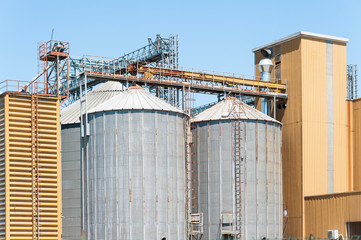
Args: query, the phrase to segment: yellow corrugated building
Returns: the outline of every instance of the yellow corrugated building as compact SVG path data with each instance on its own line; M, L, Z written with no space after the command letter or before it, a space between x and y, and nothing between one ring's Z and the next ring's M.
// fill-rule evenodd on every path
M356 99L347 101L348 118L350 127L348 135L349 139L349 149L350 169L352 176L352 191L340 193L319 195L317 196L305 196L305 236L313 235L319 237L327 237L327 230L338 230L339 234L349 238L354 235L361 235L361 98Z
M39 96L23 93L9 93L0 94L0 196L0 239L61 239L61 199L60 142L60 105L59 98L54 96Z
M280 78L283 83L287 83L288 101L276 102L276 118L283 123L283 144L282 148L283 162L283 194L284 210L288 210L284 220L285 237L307 237L305 216L306 211L304 196L312 196L346 192L354 190L353 169L353 158L351 152L352 140L350 136L350 127L346 85L347 66L346 57L346 46L348 39L306 32L299 32L290 36L253 49L255 56L255 70L256 76L261 76L256 66L263 57L260 49L272 49L271 59L275 67L270 75L276 78ZM256 100L256 108L261 109L260 100ZM270 115L274 114L271 106ZM272 100L269 104L273 106Z
M353 141L352 144L351 153L350 153L353 159L353 190L357 191L361 191L361 98L360 98L350 101L351 106L350 107L351 111L352 111L350 115L351 121L351 125L352 127L350 132L351 136L350 136Z

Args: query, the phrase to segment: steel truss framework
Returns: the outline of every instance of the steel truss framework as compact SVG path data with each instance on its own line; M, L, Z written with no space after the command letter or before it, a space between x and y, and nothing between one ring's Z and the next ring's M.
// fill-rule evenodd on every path
M135 72L133 69L127 69L125 73L115 73L103 71L93 71L92 68L84 70L78 77L84 77L86 74L88 81L88 86L94 84L104 81L118 81L124 83L127 87L130 84L135 84L152 89L159 87L174 89L176 89L177 94L174 98L182 99L179 94L180 90L183 97L185 90L189 91L190 90L199 93L203 93L223 95L237 95L268 98L287 98L287 85L276 82L264 82L260 80L248 79L240 77L221 75L215 75L202 72L198 72L159 68L149 67L139 67ZM156 94L162 98L168 100L171 104L181 106L179 100L169 101L171 98L166 99L164 96Z
M123 56L118 58L113 58L85 55L80 58L70 58L71 65L69 88L69 104L80 98L79 84L85 80L79 78L84 77L84 72L90 69L97 72L112 73L112 74L121 75L127 72L129 65L136 62L140 65L146 65L156 67L171 69L178 69L178 35L170 35L169 38L162 38L158 34L153 42L149 37L148 40L148 44L145 46ZM158 86L150 90L158 96L170 102L175 101L174 93L176 94L174 89L162 86ZM89 90L100 82L98 79L92 78L87 78L87 85Z
M169 69L158 67L145 66L137 62L128 63L128 67L124 68L110 68L103 61L100 65L93 61L89 61L88 64L81 65L83 70L78 76L77 80L72 83L77 85L77 89L84 80L80 80L86 77L88 87L94 86L100 82L107 81L118 81L123 83L127 86L136 84L144 87L148 87L151 91L155 89L155 94L161 98L176 106L184 106L183 100L185 91L191 91L199 93L203 93L223 95L237 95L268 98L287 98L287 86L277 81L264 82L259 79L247 78L233 74L214 74L203 72L188 70Z
M287 89L286 85L274 80L267 83L253 77L246 77L241 75L221 73L220 74L208 73L203 71L185 70L178 66L178 37L173 35L166 39L157 35L155 40L148 39L148 45L116 59L112 58L94 56L86 55L81 58L70 58L71 66L69 85L69 104L80 98L80 85L84 86L85 79L87 79L87 89L90 90L96 85L102 82L111 80L122 82L125 86L134 85L139 85L147 88L155 95L175 106L185 108L185 102L184 104L185 91L192 91L198 93L216 94L220 96L231 95L238 95L254 97L273 98L287 98Z
M54 94L68 96L69 94L69 43L55 40L51 40L45 43L39 43L39 70L40 72L38 76L32 80L32 82L42 75L44 76L44 88L42 92L46 94Z

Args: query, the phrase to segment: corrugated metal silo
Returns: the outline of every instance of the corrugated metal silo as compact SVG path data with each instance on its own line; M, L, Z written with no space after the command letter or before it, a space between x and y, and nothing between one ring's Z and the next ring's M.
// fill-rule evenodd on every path
M204 230L203 239L218 239L223 235L245 239L282 238L282 182L281 149L281 124L270 117L256 110L234 98L227 98L196 116L193 120L196 127L196 144L198 164L198 171L199 211L203 212Z
M164 236L168 239L185 239L185 150L184 121L187 117L180 110L159 99L140 87L131 87L130 89L114 97L91 111L89 117L90 134L87 149L87 158L84 165L87 186L84 195L86 199L84 207L85 213L85 227L88 239L104 240L109 239L160 239Z
M61 111L61 137L62 181L62 218L63 222L62 227L62 239L67 240L80 239L81 233L81 156L80 115L80 100L78 100ZM122 84L118 82L106 82L87 94L87 112L123 91L124 88ZM86 111L83 108L83 113Z

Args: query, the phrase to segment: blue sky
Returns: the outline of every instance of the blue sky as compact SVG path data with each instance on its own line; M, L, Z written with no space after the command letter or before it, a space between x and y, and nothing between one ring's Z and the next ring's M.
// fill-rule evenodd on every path
M316 0L288 1L284 0L272 1L195 1L170 1L106 1L76 1L32 1L0 0L0 80L10 79L29 80L37 74L37 42L50 40L52 27L55 29L54 39L70 42L71 55L80 56L87 54L102 56L116 57L146 45L148 37L154 38L158 33L165 37L171 34L179 34L179 62L181 66L215 71L240 73L250 75L254 75L252 48L286 36L301 30L349 38L347 57L349 63L358 64L361 76L361 17L361 0L331 1ZM198 104L204 104L209 98L202 98ZM361 79L358 90L361 97Z

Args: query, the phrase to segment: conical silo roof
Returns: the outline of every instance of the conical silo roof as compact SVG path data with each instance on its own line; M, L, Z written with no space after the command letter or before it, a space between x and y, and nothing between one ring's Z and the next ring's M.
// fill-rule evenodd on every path
M108 81L98 87L92 91L87 94L87 110L88 112L95 107L101 104L111 98L119 94L126 88L119 82ZM61 110L61 125L69 124L73 124L80 123L80 99L65 108ZM85 108L82 112L85 113Z
M216 120L229 120L233 119L252 120L257 120L275 122L280 123L274 119L252 107L246 104L234 97L228 97L206 110L194 117L192 121L197 122Z
M127 90L103 103L90 111L88 112L91 113L108 111L127 110L143 110L164 111L180 113L184 113L181 110L160 99L141 87L136 86L132 86Z

